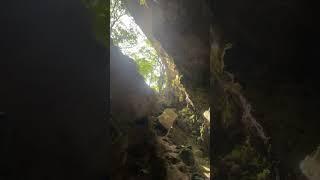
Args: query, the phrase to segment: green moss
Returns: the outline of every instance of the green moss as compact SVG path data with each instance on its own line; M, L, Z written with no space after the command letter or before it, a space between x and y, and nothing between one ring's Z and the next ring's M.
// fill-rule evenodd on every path
M235 146L232 151L223 158L223 160L227 165L229 169L230 175L235 176L233 171L234 167L239 167L236 173L236 175L239 179L250 180L250 179L255 180L265 180L269 178L270 172L269 168L270 166L266 161L264 157L259 154L251 144L247 140L247 142L241 145ZM228 178L231 179L233 178Z
M235 160L239 159L242 159L243 154L242 153L241 149L237 148L236 148L234 149L233 149L230 155L230 157L233 159L237 159Z
M257 180L267 180L269 177L271 173L269 169L264 169L263 171L257 174Z

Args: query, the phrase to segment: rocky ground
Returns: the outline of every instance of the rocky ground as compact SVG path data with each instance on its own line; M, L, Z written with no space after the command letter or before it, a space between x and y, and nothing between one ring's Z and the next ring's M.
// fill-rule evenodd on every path
M157 142L160 146L159 150L159 154L162 154L162 158L167 162L167 169L168 179L177 179L186 180L190 179L195 180L204 180L210 178L210 165L208 157L204 152L204 150L199 142L197 142L197 136L192 134L190 130L186 132L186 129L181 128L181 124L186 123L181 119L179 119L179 114L178 117L169 132L169 133L164 136L157 132ZM154 118L153 124L158 124L157 118ZM158 131L155 127L156 132Z
M183 121L178 113L172 111L170 116L164 116L164 114L169 109L165 109L159 117L154 116L144 119L128 132L127 150L121 172L112 178L116 180L126 179L131 180L152 180L156 179L163 180L206 180L210 179L210 164L208 156L201 144L200 141L197 141L197 136L182 128ZM168 129L162 124L171 123L167 121L172 121L172 128ZM189 126L186 123L185 126Z
M153 93L145 84L142 77L138 74L132 60L122 54L117 47L113 47L112 51L111 72L112 76L111 87L111 116L110 121L112 124L112 151L111 156L113 164L111 171L111 179L118 180L168 180L202 180L209 179L209 170L210 164L208 159L209 149L209 134L207 130L200 133L200 121L196 120L194 112L181 102L171 102L169 98L165 98L161 95L157 93ZM121 71L124 66L126 69L125 73Z

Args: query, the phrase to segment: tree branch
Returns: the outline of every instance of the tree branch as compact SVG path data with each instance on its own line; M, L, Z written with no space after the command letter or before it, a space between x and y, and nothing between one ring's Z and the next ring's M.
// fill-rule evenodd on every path
M116 23L117 21L118 23L119 19L125 15L125 12L124 12L117 17L116 18L112 23L110 27L111 31Z

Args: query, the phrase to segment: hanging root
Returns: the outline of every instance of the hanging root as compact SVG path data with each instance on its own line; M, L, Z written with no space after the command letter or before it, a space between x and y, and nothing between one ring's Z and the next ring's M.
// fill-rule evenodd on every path
M230 81L223 81L224 87L225 92L230 94L236 97L239 101L239 105L242 110L242 119L241 119L245 125L247 125L250 129L254 129L257 136L261 138L264 142L266 144L268 143L269 139L270 138L266 136L262 126L259 123L252 114L251 112L252 108L250 104L247 100L240 92L240 88L239 84L233 82L233 77L232 80ZM228 76L233 75L225 71L224 73L227 73Z
M263 128L257 121L251 112L251 105L241 93L241 88L239 84L234 82L234 78L233 74L228 72L224 70L224 58L226 51L233 47L232 46L231 42L226 44L221 48L219 47L217 43L211 43L211 56L210 58L212 71L215 77L224 87L225 93L228 93L235 96L239 101L239 105L242 109L243 113L242 116L242 120L250 129L254 129L257 136L261 138L264 142L266 144L268 143L269 139L270 138L265 135Z
M266 136L264 132L263 128L257 121L254 117L251 112L251 106L246 99L241 93L237 92L236 93L240 101L242 109L243 107L242 121L247 124L250 125L248 126L255 129L257 134L264 142L266 144L268 143L269 137Z

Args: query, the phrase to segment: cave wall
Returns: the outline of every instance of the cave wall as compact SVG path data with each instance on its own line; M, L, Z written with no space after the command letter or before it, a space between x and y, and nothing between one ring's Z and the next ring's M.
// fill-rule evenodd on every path
M125 116L124 119L130 119L133 121L147 116L151 114L154 110L156 108L154 92L145 82L143 77L139 74L136 63L135 64L134 60L123 54L118 47L111 44L110 51L110 88L111 108L111 112L114 113Z
M291 170L298 171L299 163L309 151L310 152L316 147L320 137L318 130L317 112L316 108L319 104L318 85L316 76L317 66L314 65L318 56L314 47L314 42L317 42L319 38L316 28L317 23L315 10L310 2L300 1L268 1L262 2L249 0L240 2L230 0L228 1L217 1L211 6L216 17L211 21L221 28L223 41L232 43L233 47L227 53L225 57L226 70L233 73L244 89L244 93L253 106L255 115L263 125L264 128L271 139L275 157L280 160L282 168L286 171Z
M145 83L144 79L138 72L136 63L130 58L122 53L119 47L115 46L111 42L110 49L110 115L112 144L110 157L113 164L110 170L111 179L125 179L136 178L137 172L140 170L131 170L137 168L136 162L141 161L142 157L147 158L153 155L153 161L145 164L146 165L150 163L153 164L159 163L156 158L154 146L154 137L150 128L151 121L148 117L158 112L158 107L156 103L156 97L152 89ZM160 169L158 174L163 172ZM162 164L157 165L161 168ZM153 177L154 180L159 177ZM152 175L154 172L150 172Z
M34 0L26 1L17 0L2 2L0 9L0 21L1 25L0 34L1 39L0 76L0 160L0 179L92 179L106 177L107 175L110 142L106 114L108 114L107 99L108 90L107 85L108 56L105 48L95 40L95 36L91 28L90 16L84 6L78 0L65 1L61 0L53 1L38 1Z
M281 177L287 178L288 172L298 172L299 162L318 145L320 136L318 129L317 110L319 100L316 62L318 58L317 47L316 43L319 39L316 26L317 22L315 5L310 2L300 0L288 1L255 1L251 0L239 1L232 0L222 1L182 1L176 0L172 1L162 0L153 1L149 0L146 8L135 1L128 1L127 7L137 22L148 37L155 38L173 58L179 72L183 75L182 82L193 97L200 96L207 100L211 96L219 95L219 92L209 92L210 78L210 43L219 39L220 52L226 43L232 43L232 48L227 51L224 58L225 70L234 74L235 81L241 85L241 91L252 106L254 116L263 127L272 144L271 161L280 161ZM241 118L241 109L232 109L235 124L223 134L231 134L229 144L236 144L244 140L236 140L237 133L243 136L246 132L241 132L238 127L244 127L238 122ZM214 38L210 37L210 25L219 31ZM198 88L203 89L208 93L200 94L195 93ZM214 146L223 146L219 141Z
M174 60L177 70L183 75L182 80L188 90L193 88L194 95L198 90L201 93L209 88L210 67L209 66L210 49L209 32L209 11L204 1L195 2L189 1L171 1L167 0L155 1L145 1L148 7L142 6L137 2L128 0L126 6L131 14L135 19L136 23L141 27L146 36L157 41L159 41L162 47Z

